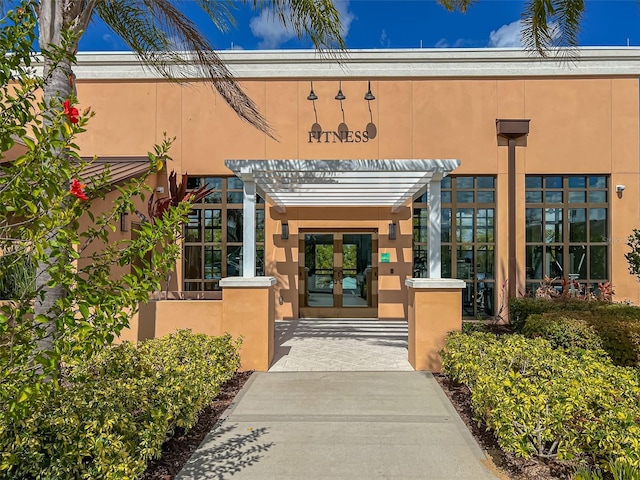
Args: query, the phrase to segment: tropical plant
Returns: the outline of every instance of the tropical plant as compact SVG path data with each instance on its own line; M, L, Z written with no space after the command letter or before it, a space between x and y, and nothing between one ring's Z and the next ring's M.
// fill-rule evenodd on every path
M173 3L165 0L130 1L126 0L30 0L20 8L30 10L36 15L39 30L38 43L44 54L43 102L39 104L46 120L54 116L63 102L73 101L74 77L72 67L80 39L95 15L100 18L141 58L142 62L165 77L177 80L193 77L194 70L209 82L240 117L266 134L273 136L272 130L253 102L242 90L197 24ZM317 48L336 47L345 48L339 14L331 0L254 0L251 4L256 10L269 9L274 18L293 30L299 37L308 36ZM48 333L41 341L42 349L51 349L57 314L55 305L65 294L64 289L55 278L56 273L50 262L41 262L37 264L36 286L40 294L36 301L35 312L48 326ZM225 30L234 24L231 12L232 2L221 2L209 0L199 0L195 3L201 8L217 28ZM58 161L57 151L53 149L44 164ZM56 239L57 229L50 232L56 244L63 239ZM36 40L30 35L31 45ZM49 53L56 52L55 60Z
M167 78L175 80L193 78L194 73L199 74L210 83L241 118L268 134L272 134L270 127L253 102L243 91L199 26L174 3L164 0L144 0L140 1L122 0L33 0L30 5L37 13L39 29L39 43L42 49L63 49L71 56L77 51L79 40L95 16L103 20L145 64ZM273 18L294 31L301 38L306 35L317 48L345 47L339 13L330 0L242 0L257 10L266 9L272 13ZM69 98L73 88L72 58L54 65L45 60L45 82L44 91L46 100ZM225 31L236 24L232 13L233 1L198 0L196 4L219 30ZM65 42L65 32L69 32L70 42ZM189 65L188 69L175 68L181 65Z
M165 197L155 198L155 192L151 194L147 204L148 210L148 219L145 215L138 211L135 213L144 221L148 221L155 223L156 219L161 220L168 213L171 208L179 207L181 202L186 201L193 203L198 203L212 192L214 189L209 187L205 184L198 188L187 193L188 178L188 174L182 175L182 179L180 185L178 185L176 172L172 171L169 175L169 196ZM172 271L167 272L165 284L165 299L168 298L168 294L170 286Z
M155 198L155 193L152 193L148 201L148 219L138 211L136 213L144 220L154 222L158 219L162 219L167 213L171 207L178 207L182 201L188 200L193 203L197 203L211 193L214 189L207 186L206 184L198 188L187 193L188 174L182 175L182 180L178 187L176 174L173 170L169 175L169 197Z
M628 238L627 244L631 250L624 255L628 263L629 272L634 275L640 280L640 229L634 229L632 233Z
M536 52L542 56L548 56L557 46L569 47L569 53L573 47L578 47L578 37L585 8L585 0L526 0L521 17L521 41L526 50ZM469 7L478 2L473 0L438 0L449 11L457 10L465 13Z
M46 81L30 69L36 28L35 12L28 0L0 20L0 55L5 59L0 72L0 93L4 103L0 118L0 249L2 253L1 280L21 264L31 263L43 266L36 274L36 281L24 281L18 292L0 306L0 424L5 417L22 418L47 393L58 389L62 362L86 359L112 341L127 324L140 303L148 300L150 292L157 290L181 253L175 240L191 207L189 199L178 203L153 222L142 223L135 237L116 241L110 236L120 212L134 212L149 189L143 176L118 187L119 194L101 214L91 214L90 204L104 200L104 193L110 186L108 170L91 178L82 178L87 165L79 155L74 139L85 130L91 111L79 112L70 99L63 102L38 100L37 95ZM149 155L149 173L167 160L171 140L167 139ZM43 298L44 288L57 288L64 294L50 302L46 314L38 313L35 304ZM68 57L62 50L49 50L42 53L53 64ZM129 273L113 278L111 274L113 266L132 268ZM6 158L16 142L22 143L21 154ZM88 225L80 231L80 219Z
M21 258L17 260L10 254L0 256L0 287L0 300L10 300L20 298L25 291L29 290L30 286L35 280L35 267L29 257Z

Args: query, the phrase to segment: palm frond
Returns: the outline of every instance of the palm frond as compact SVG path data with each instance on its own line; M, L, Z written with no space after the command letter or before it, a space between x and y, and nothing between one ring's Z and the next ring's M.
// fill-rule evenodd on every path
M147 10L142 4L120 0L111 0L106 2L99 3L96 8L97 14L115 33L119 35L132 50L142 56L140 52L161 52L169 48L169 41L165 33L150 21Z
M97 6L97 13L123 40L141 59L145 64L166 78L178 81L192 78L196 75L204 76L213 86L238 116L269 136L274 137L272 129L255 104L243 91L205 36L192 21L167 0L109 0Z
M465 14L467 10L476 3L476 0L438 0L438 3L450 12L455 11L459 11Z
M252 0L254 9L259 11L266 10L272 14L274 18L293 31L299 39L308 37L316 48L321 50L328 49L346 49L343 26L341 21L340 14L331 0ZM244 0L245 4L250 0Z
M559 26L561 36L560 41L560 45L564 46L575 47L578 45L578 39L582 18L585 8L584 0L564 0L558 2L556 21Z
M583 0L527 0L522 16L522 43L526 50L533 52L545 57L557 47L569 47L557 52L569 55L578 45L578 37L585 6Z
M228 32L231 28L235 28L237 24L233 14L233 10L237 9L237 4L232 0L195 0L195 2L207 15L218 30L222 32ZM180 1L181 4L189 2L190 4L190 0L186 2Z

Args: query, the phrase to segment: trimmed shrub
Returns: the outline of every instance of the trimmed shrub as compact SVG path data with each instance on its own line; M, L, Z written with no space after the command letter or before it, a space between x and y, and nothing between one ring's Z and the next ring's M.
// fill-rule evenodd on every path
M624 317L630 320L640 321L640 307L626 304L622 303L617 304L599 305L595 308L595 312L604 311L615 315L619 317Z
M607 465L607 469L613 476L614 480L640 480L640 468L636 466L631 466L627 464L619 462L611 462Z
M527 318L523 332L527 337L534 337L539 336L550 340L555 347L572 348L601 348L605 350L615 365L624 366L640 366L640 323L628 314L628 310L611 306L597 308L591 311L576 311L548 312L541 315L532 315Z
M618 462L607 462L603 465L603 469L611 474L612 480L640 480L640 468L631 466L630 465ZM582 467L577 469L571 480L603 480L610 477L605 477L601 470L597 468L593 469L588 467Z
M554 346L566 348L602 348L608 353L615 364L622 366L640 366L640 307L621 304L608 304L596 301L570 300L554 300L535 298L517 298L510 301L510 313L514 329L530 337L540 336L549 339ZM600 340L595 340L594 333L598 336Z
M69 366L62 384L46 398L31 406L32 415L20 423L0 424L0 477L20 479L43 478L125 479L138 477L145 469L147 461L160 455L163 442L179 427L188 430L195 424L199 412L215 398L222 383L231 378L239 366L238 343L229 336L213 337L182 331L170 336L145 342L136 347L130 343L109 347L84 364Z
M594 300L592 301L570 298L566 299L562 298L554 299L527 297L514 298L509 300L509 316L510 322L516 332L522 333L527 319L530 315L551 312L559 312L592 311L601 308L607 308L612 304L608 304Z
M523 329L523 333L526 337L531 338L541 337L547 339L551 344L553 348L558 348L571 349L575 348L592 349L603 349L603 344L598 333L589 323L582 319L568 317L561 312L557 313L545 314L536 314L528 316Z
M629 366L636 366L640 365L640 322L628 316L623 312L619 313L615 310L599 310L584 319L596 330L602 341L603 347L616 365Z
M475 417L494 432L501 447L506 451L524 457L535 456L568 459L587 454L597 460L612 459L631 466L640 466L640 379L636 369L614 366L609 358L597 350L575 350L570 357L562 350L552 348L551 343L541 338L527 339L519 335L503 336L499 338L486 334L465 334L455 333L449 335L442 354L444 371L455 379L470 386Z

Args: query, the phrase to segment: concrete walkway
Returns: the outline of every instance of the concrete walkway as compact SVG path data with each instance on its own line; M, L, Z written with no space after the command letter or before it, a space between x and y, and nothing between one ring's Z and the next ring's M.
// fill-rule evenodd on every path
M178 476L177 480L198 479L406 479L477 480L497 478L485 466L485 456L455 411L431 374L423 372L268 372L254 374L226 412L221 422L207 437Z

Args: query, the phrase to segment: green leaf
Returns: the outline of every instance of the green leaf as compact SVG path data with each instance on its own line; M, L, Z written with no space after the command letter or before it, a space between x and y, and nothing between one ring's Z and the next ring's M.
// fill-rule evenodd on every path
M35 150L36 148L35 142L30 138L26 136L22 136L24 137L21 137L21 141L25 143L26 146L31 150Z

